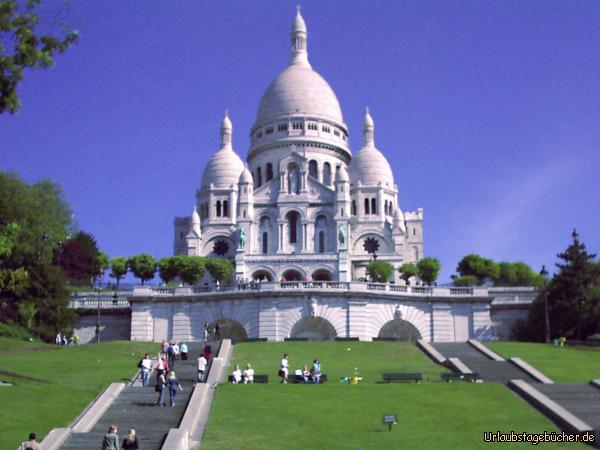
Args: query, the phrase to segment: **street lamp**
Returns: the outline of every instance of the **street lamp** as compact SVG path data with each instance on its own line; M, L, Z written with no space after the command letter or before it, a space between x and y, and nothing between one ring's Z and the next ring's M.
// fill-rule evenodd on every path
M95 332L96 332L96 343L99 344L100 342L100 302L101 282L102 278L98 275L97 298L97 316Z
M547 289L547 281L548 273L544 264L539 274L543 280L543 293L545 313L545 342L550 344L551 340L551 336L549 314L548 306Z

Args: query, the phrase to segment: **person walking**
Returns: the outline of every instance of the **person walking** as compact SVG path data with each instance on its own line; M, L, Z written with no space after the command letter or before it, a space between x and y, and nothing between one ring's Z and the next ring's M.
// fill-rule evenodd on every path
M125 450L137 450L139 449L138 442L136 434L135 429L129 429L128 435L125 437L122 443L122 449Z
M41 450L41 444L36 441L36 433L33 432L29 434L29 440L21 443L20 450Z
M188 347L186 343L184 342L183 342L180 347L181 355L181 359L183 360L187 360L188 358Z
M288 353L284 354L282 359L280 363L279 371L278 373L281 378L281 383L285 384L287 383L288 369L289 365L288 358Z
M164 396L165 397L166 384L166 379L164 373L159 376L155 389L159 394L158 401L157 399L157 404L160 408L165 406Z
M177 390L183 391L183 390L178 380L174 371L169 372L168 385L170 397L170 406L175 406L175 402Z
M205 345L208 341L209 333L209 326L208 322L205 322L203 332L203 337L204 343Z
M157 361L155 364L154 368L156 372L157 380L158 382L159 377L167 372L169 367L167 363L163 354L159 354L158 357Z
M207 364L207 360L203 354L197 359L198 365L198 382L203 382L204 380L204 375L206 370Z
M148 387L149 383L149 379L152 366L152 361L148 353L146 353L144 357L140 362L140 367L143 387Z
M117 434L118 430L117 425L111 425L108 430L103 439L102 450L120 450L119 443L119 439Z

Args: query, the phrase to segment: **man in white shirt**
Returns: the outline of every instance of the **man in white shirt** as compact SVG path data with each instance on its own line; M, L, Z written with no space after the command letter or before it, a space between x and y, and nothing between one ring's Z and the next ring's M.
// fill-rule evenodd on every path
M207 363L207 361L203 354L198 359L198 381L203 383L204 379L204 374L206 369Z
M246 368L243 373L243 376L244 384L251 383L253 383L254 375L254 370L251 366L250 364L247 364Z
M288 369L289 364L288 363L288 355L286 352L283 357L281 361L279 370L279 374L281 377L281 383L285 384L287 383Z
M149 378L152 366L152 360L149 355L150 354L146 353L140 364L141 373L143 386L148 388L149 382Z

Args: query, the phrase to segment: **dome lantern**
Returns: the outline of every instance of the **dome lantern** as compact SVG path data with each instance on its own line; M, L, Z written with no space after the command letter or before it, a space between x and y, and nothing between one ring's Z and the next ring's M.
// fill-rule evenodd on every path
M297 6L297 9L291 32L292 54L292 59L291 64L301 64L310 66L307 53L307 30L306 25L300 11L300 6Z

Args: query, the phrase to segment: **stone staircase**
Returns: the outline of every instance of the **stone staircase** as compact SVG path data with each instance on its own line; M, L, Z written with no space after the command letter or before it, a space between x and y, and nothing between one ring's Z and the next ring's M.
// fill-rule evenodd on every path
M458 358L468 367L474 372L478 373L483 381L490 382L508 383L512 379L521 379L528 382L537 383L537 380L513 364L507 361L496 361L492 360L483 354L468 343L433 343L432 346L447 358Z
M152 376L150 386L145 388L137 381L131 386L125 387L90 431L82 433L72 433L59 449L68 450L97 450L101 447L103 438L110 425L116 425L119 430L120 444L130 428L135 428L140 448L146 450L160 450L170 429L178 427L187 406L197 378L197 369L196 360L199 356L203 347L200 343L188 343L190 350L187 361L177 360L173 366L184 392L177 391L175 406L170 407L168 392L165 393L165 407L157 407L158 393L154 391L156 377ZM212 343L213 356L218 354L219 343Z

